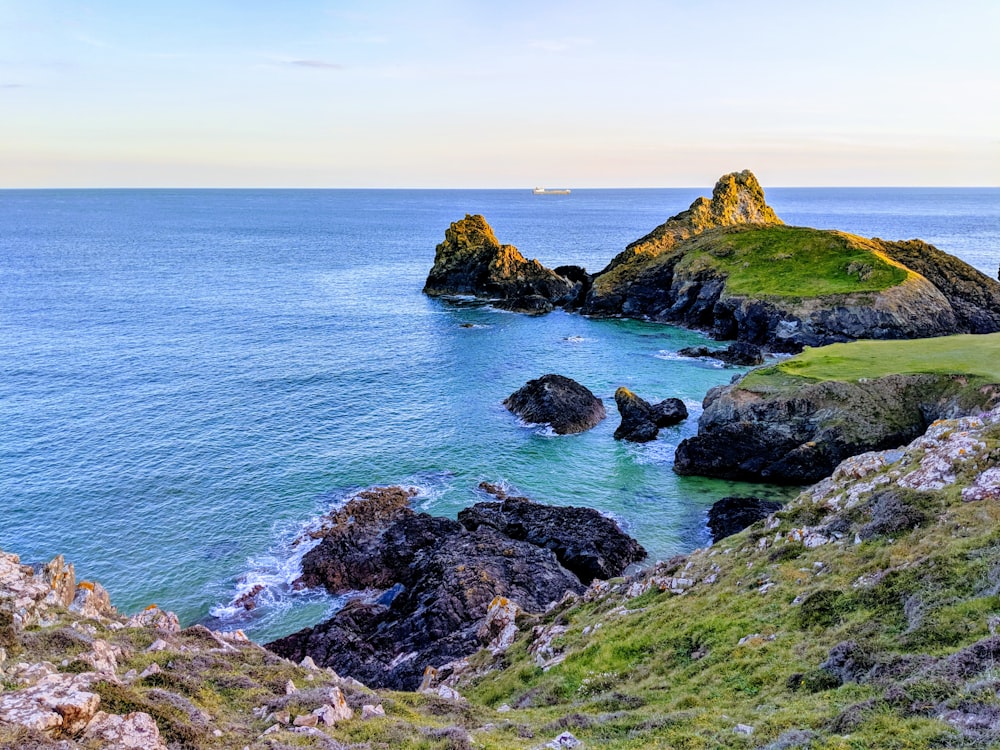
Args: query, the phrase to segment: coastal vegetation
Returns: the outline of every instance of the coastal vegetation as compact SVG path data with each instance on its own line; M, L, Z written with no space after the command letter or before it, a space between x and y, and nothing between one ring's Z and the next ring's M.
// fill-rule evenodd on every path
M862 341L816 348L807 348L800 354L769 367L759 368L749 373L741 382L741 387L750 390L769 388L781 383L791 387L795 380L855 382L898 374L965 375L974 380L986 383L1000 383L1000 334L960 335L908 341Z
M954 336L904 341L862 341L811 349L774 365L753 370L736 383L712 389L706 397L697 435L679 444L673 469L679 473L797 484L811 483L829 475L840 461L854 454L894 447L917 437L936 419L976 413L994 407L1000 399L1000 334Z
M1000 408L986 415L938 422L909 447L848 459L831 477L803 492L777 512L734 536L627 577L593 581L581 594L569 594L540 615L517 611L504 644L474 653L413 692L373 690L305 660L297 665L240 638L195 626L184 629L155 607L126 620L111 609L99 584L73 586L72 569L58 560L43 568L22 567L13 556L0 555L6 618L0 624L5 655L0 696L0 748L109 748L110 727L147 728L143 748L426 748L773 748L986 748L999 742L1000 593L996 587L1000 560ZM56 684L77 689L36 698Z
M901 283L912 274L905 267L887 258L871 240L840 232L777 225L758 228L743 228L724 230L692 239L683 258L676 266L675 273L691 275L712 269L725 276L728 294L756 297L779 297L799 299L865 292L878 292Z

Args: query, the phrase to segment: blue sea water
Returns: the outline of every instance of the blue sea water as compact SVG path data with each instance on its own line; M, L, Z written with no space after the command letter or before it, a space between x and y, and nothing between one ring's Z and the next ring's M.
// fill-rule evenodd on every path
M152 602L176 611L186 623L204 619L266 639L317 621L337 603L323 594L292 592L302 531L353 491L374 484L403 483L420 488L419 507L446 516L480 499L479 481L499 481L542 502L591 505L613 515L659 559L707 543L704 512L719 496L749 492L780 497L783 490L673 475L674 447L694 431L704 392L741 371L676 357L678 348L706 341L700 333L638 321L594 320L561 312L538 318L426 298L420 290L446 226L466 213L484 213L500 239L551 266L576 262L596 271L629 242L647 232L707 190L576 190L569 196L531 196L530 191L282 190L0 191L0 547L34 561L64 553L82 576L104 582L120 609L136 610ZM1000 189L772 189L767 199L787 223L840 229L890 239L924 238L995 277L1000 256ZM560 437L516 421L500 401L527 380L548 372L574 377L607 401L611 416L590 433ZM680 396L693 418L644 446L613 441L617 421L611 396L620 384L651 400ZM261 607L251 614L229 604L235 596L257 584L266 586Z

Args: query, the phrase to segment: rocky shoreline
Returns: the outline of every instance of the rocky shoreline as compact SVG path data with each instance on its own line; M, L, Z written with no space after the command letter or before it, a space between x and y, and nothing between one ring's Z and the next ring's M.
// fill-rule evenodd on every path
M850 741L869 748L912 735L914 746L985 747L1000 743L999 548L995 530L1000 524L1000 376L975 361L1000 348L1000 337L923 344L918 359L942 359L937 371L899 364L896 371L851 370L849 355L836 347L752 372L707 393L697 435L678 445L676 473L810 486L785 506L758 498L723 498L707 511L713 546L637 569L647 552L611 519L590 508L547 506L483 482L485 499L446 519L415 511L410 487L370 487L322 519L296 585L350 597L331 618L261 646L236 633L181 626L176 616L153 605L129 618L116 611L101 584L80 580L62 558L34 566L0 550L0 749L150 750L246 748L522 748L684 746L794 748ZM890 242L783 225L751 172L725 174L712 192L626 248L596 275L572 265L550 270L498 240L482 216L470 216L448 227L423 291L429 295L477 294L508 310L540 315L560 306L586 314L638 317L696 327L735 343L725 350L691 349L685 355L760 365L763 350L782 352L859 339L900 339L1000 331L1000 285L922 241ZM562 435L588 430L606 417L602 399L567 377L548 373L505 399L509 411ZM614 438L643 443L688 415L678 398L651 404L623 386L614 393L621 420ZM808 260L835 270L814 284L797 275ZM259 591L250 590L236 602L249 612ZM760 260L773 265L768 275L751 273ZM787 282L812 290L789 295ZM956 351L973 367L953 366Z
M743 531L626 577L600 578L618 568L592 567L604 554L591 536L568 545L555 517L561 510L502 495L465 511L461 536L487 535L531 544L580 573L567 592L532 615L516 599L496 595L477 619L476 651L423 671L416 694L376 690L303 657L299 665L247 641L240 633L218 633L198 625L181 629L175 616L154 606L129 618L115 611L100 583L81 581L60 557L45 565L25 565L14 555L0 552L0 747L22 750L138 750L317 747L322 748L526 748L705 744L721 747L806 747L850 740L859 746L880 747L903 739L915 746L988 747L1000 741L995 664L1000 655L995 573L1000 567L995 528L1000 524L1000 407L976 416L936 421L909 446L847 458L826 478L777 511L758 504L749 514L763 517ZM324 533L341 549L355 532L344 529L370 509L372 518L414 520L419 514L405 511L408 491L374 492L332 518ZM358 568L333 561L326 572L346 586ZM595 522L585 509L568 509L573 528ZM747 509L741 499L719 513Z
M330 518L318 545L304 556L302 584L356 596L330 620L267 644L272 651L296 661L310 656L316 663L353 676L370 686L416 690L429 666L436 668L466 657L490 643L495 635L483 622L500 599L516 602L519 610L540 613L568 592L581 593L595 578L610 579L647 556L645 550L612 521L589 508L545 506L521 497L510 497L494 485L482 485L497 501L478 503L460 512L457 521L415 512L408 505L413 492L396 487L365 490Z

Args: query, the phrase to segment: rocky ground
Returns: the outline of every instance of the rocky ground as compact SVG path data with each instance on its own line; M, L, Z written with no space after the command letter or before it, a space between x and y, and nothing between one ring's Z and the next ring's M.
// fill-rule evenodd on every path
M480 621L486 646L439 669L426 670L418 692L372 691L345 674L281 658L235 634L216 633L198 625L181 629L175 617L154 606L128 619L113 610L101 585L76 581L73 569L59 558L46 565L25 566L13 555L0 553L0 748L19 748L487 748L988 748L1000 742L1000 419L1000 407L988 413L934 423L909 446L851 457L787 505L734 536L629 577L581 584L539 613L526 612L514 599L496 597ZM518 529L541 541L550 523L525 524L520 500L499 497L470 514L481 530ZM386 498L379 514L399 505L404 494Z
M410 493L400 488L377 488L361 494L334 515L319 536L322 541L303 557L303 585L324 587L333 593L373 592L368 596L355 598L329 620L267 644L275 652L298 661L308 655L318 663L354 677L371 686L416 690L429 667L442 667L493 643L503 629L483 624L500 616L501 601L515 602L518 609L537 614L568 592L582 592L594 577L607 578L621 574L629 564L645 558L646 550L620 530L615 522L588 508L546 506L521 497L508 497L498 486L482 485L497 501L478 503L460 513L457 521L415 512L408 505Z

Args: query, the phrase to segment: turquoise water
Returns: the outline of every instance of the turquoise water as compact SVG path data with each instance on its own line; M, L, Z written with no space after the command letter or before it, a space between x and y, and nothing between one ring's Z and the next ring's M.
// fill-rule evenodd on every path
M480 498L475 488L481 480L498 481L545 503L590 505L612 514L659 559L706 543L705 509L725 493L781 494L778 490L674 475L670 468L676 443L694 432L703 394L740 371L675 357L677 348L706 341L699 333L636 321L593 320L561 312L537 318L425 298L419 291L447 225L467 213L483 213L501 238L550 266L579 262L596 271L623 247L708 190L580 190L567 197L536 197L525 191L0 191L0 499L0 547L33 561L64 553L82 576L103 581L119 608L132 611L155 601L190 622L205 619L264 639L317 620L336 603L323 595L289 590L302 549L291 543L314 518L360 487L391 482L416 485L422 509L449 516ZM786 221L894 238L923 237L995 276L1000 246L1000 190L795 190L769 190L769 200ZM516 421L500 402L527 380L549 372L571 376L605 399L612 416L588 434L559 437ZM617 423L611 395L622 384L651 400L675 396L686 400L693 418L647 445L620 444L610 437ZM262 607L251 615L226 607L233 597L257 582L267 585Z

